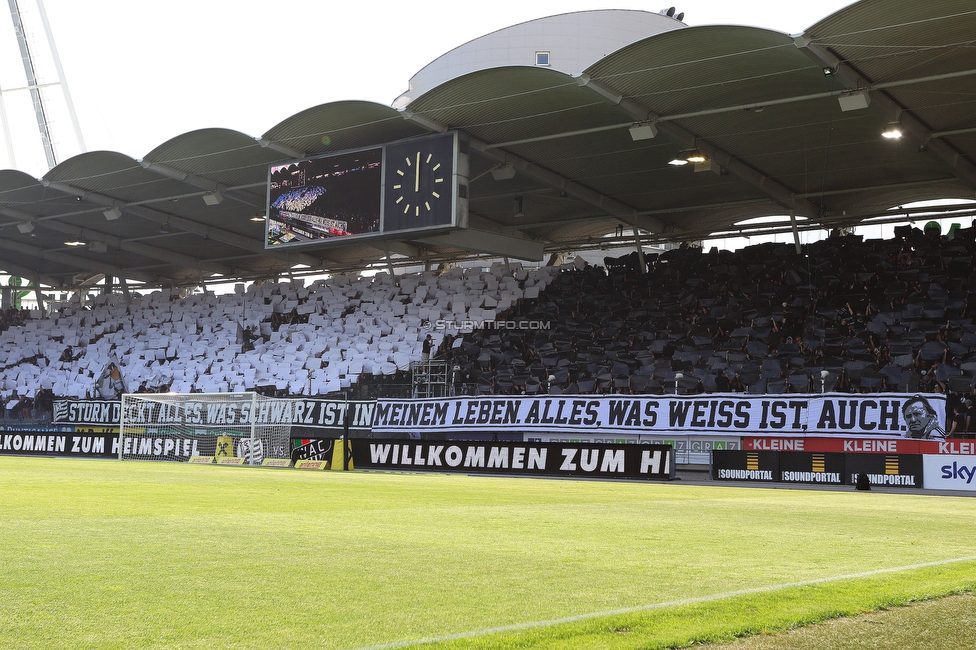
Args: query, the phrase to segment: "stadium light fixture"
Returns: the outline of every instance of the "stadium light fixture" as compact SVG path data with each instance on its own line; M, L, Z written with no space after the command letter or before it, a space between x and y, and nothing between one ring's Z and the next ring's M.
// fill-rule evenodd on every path
M214 190L206 193L202 196L204 203L209 206L213 206L217 205L222 202L223 198L219 191Z
M120 208L114 205L113 207L102 212L105 218L105 219L110 221L119 219L122 215L122 212Z
M851 93L843 94L838 97L839 104L843 112L865 109L871 104L871 98L868 90L860 90Z
M86 244L85 242L81 241L68 241L63 243L66 244L64 245L71 247L85 246Z
M654 124L650 122L638 122L629 127L629 132L633 141L638 141L650 139L656 137L658 130Z
M890 139L897 139L901 138L903 134L899 122L895 121L888 124L885 130L881 134L883 138Z
M517 196L515 199L515 211L514 218L520 218L524 217L524 198L521 196Z
M17 224L17 228L21 233L25 234L29 233L33 231L35 227L32 222L27 221Z
M699 149L688 149L682 151L673 159L668 162L669 165L676 166L683 166L689 164L695 165L696 169L709 162L707 155Z
M506 163L506 164L497 166L489 171L495 181L506 180L513 178L515 175L516 171L514 167L511 163Z

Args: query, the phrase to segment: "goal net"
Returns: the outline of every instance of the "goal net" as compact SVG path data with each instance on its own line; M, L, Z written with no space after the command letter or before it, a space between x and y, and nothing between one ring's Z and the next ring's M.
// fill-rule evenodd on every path
M241 458L246 465L261 465L265 459L290 459L291 409L279 408L286 401L247 393L127 394L122 395L122 412L120 424L119 459L187 461L192 457Z

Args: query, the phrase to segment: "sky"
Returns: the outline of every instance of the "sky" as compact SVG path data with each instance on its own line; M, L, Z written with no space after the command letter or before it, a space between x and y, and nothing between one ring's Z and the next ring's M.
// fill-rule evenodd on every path
M431 0L416 2L340 2L320 0L276 3L265 0L83 0L44 0L44 6L87 151L115 150L139 159L174 136L202 128L223 127L258 137L288 117L310 107L337 100L369 100L388 105L407 88L408 79L439 55L489 32L532 19L572 11L615 8L658 12L670 5L597 0L504 0L466 5L455 1ZM0 169L17 169L40 178L47 170L13 27L4 10L0 19L0 104L10 132L0 145ZM791 34L800 32L848 4L850 0L783 1L673 0L689 26L716 24L752 25ZM58 86L44 86L44 96L59 162L82 151ZM35 0L18 0L41 84L54 84L58 78Z

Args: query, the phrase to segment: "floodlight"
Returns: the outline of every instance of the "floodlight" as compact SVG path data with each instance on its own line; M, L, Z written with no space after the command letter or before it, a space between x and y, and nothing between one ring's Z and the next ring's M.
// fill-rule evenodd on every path
M885 130L881 134L883 138L890 139L897 139L901 138L903 134L901 130L899 122L895 121L888 124Z
M219 191L214 190L203 195L202 198L206 205L211 206L217 205L222 202L223 198Z
M511 163L506 163L490 170L490 172L494 180L498 181L512 179L515 175L516 171L514 167Z
M113 207L102 212L105 218L105 219L110 221L119 219L122 215L121 209L114 205Z
M17 223L17 228L21 233L25 234L29 233L33 231L35 227L32 222L23 222L18 224Z
M841 109L844 112L863 109L868 107L872 101L867 90L861 90L839 96L838 99Z
M657 134L658 130L654 124L649 122L640 122L632 125L629 129L630 136L635 141L650 139L654 138Z

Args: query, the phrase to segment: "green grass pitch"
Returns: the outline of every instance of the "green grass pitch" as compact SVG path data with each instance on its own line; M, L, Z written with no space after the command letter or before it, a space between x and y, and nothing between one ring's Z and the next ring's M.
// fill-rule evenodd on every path
M976 587L976 499L910 494L743 488L654 483L485 478L462 475L280 470L178 464L0 457L0 648L28 648L665 648L777 629Z

